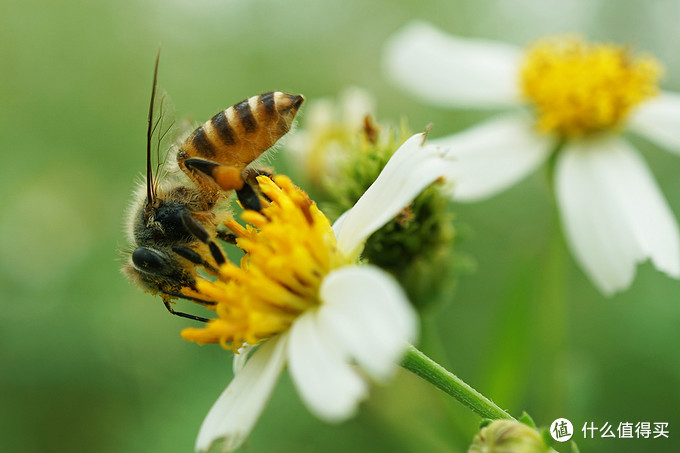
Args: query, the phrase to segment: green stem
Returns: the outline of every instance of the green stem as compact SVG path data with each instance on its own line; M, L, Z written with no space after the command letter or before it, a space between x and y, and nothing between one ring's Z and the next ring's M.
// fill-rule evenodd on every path
M456 399L464 405L482 417L493 420L498 419L515 419L487 398L478 392L459 378L428 357L412 345L408 349L402 365L406 369L410 371Z
M561 233L559 224L555 222L552 236L546 248L546 254L542 262L542 269L540 282L538 288L536 304L534 309L535 337L532 341L535 346L533 352L535 360L534 377L542 385L534 387L533 392L539 403L535 409L538 412L548 413L554 411L561 413L565 408L565 383L564 379L566 375L568 345L567 336L567 324L569 320L569 314L567 309L566 286L567 274L567 253Z

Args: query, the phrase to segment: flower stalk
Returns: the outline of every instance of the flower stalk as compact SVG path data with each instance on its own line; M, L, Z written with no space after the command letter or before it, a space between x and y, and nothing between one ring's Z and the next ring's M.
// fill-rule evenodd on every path
M410 345L407 350L406 355L402 363L402 367L408 370L456 399L477 414L484 418L493 420L502 419L515 419L509 414L455 375L428 357L414 346Z

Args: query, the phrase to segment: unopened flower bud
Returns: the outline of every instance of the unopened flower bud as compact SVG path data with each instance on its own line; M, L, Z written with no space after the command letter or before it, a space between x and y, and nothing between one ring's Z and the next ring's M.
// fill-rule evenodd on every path
M545 453L550 450L539 433L534 429L520 422L513 420L495 420L480 430L473 440L473 442L467 453Z

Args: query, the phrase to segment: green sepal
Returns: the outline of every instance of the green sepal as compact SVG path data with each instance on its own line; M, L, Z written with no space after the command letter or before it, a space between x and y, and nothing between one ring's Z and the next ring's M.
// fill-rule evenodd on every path
M484 428L494 421L494 420L486 418L481 420L479 428L480 430L483 428Z
M572 440L570 444L571 446L571 453L580 453L580 450L576 442Z
M523 412L521 416L517 419L526 425L536 429L537 427L533 419L527 412Z

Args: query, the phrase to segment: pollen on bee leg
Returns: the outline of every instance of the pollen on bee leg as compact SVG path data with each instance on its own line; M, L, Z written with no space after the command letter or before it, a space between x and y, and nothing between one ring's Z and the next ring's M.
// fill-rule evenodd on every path
M223 190L239 190L243 188L243 181L241 172L238 168L222 165L213 170L212 177Z

